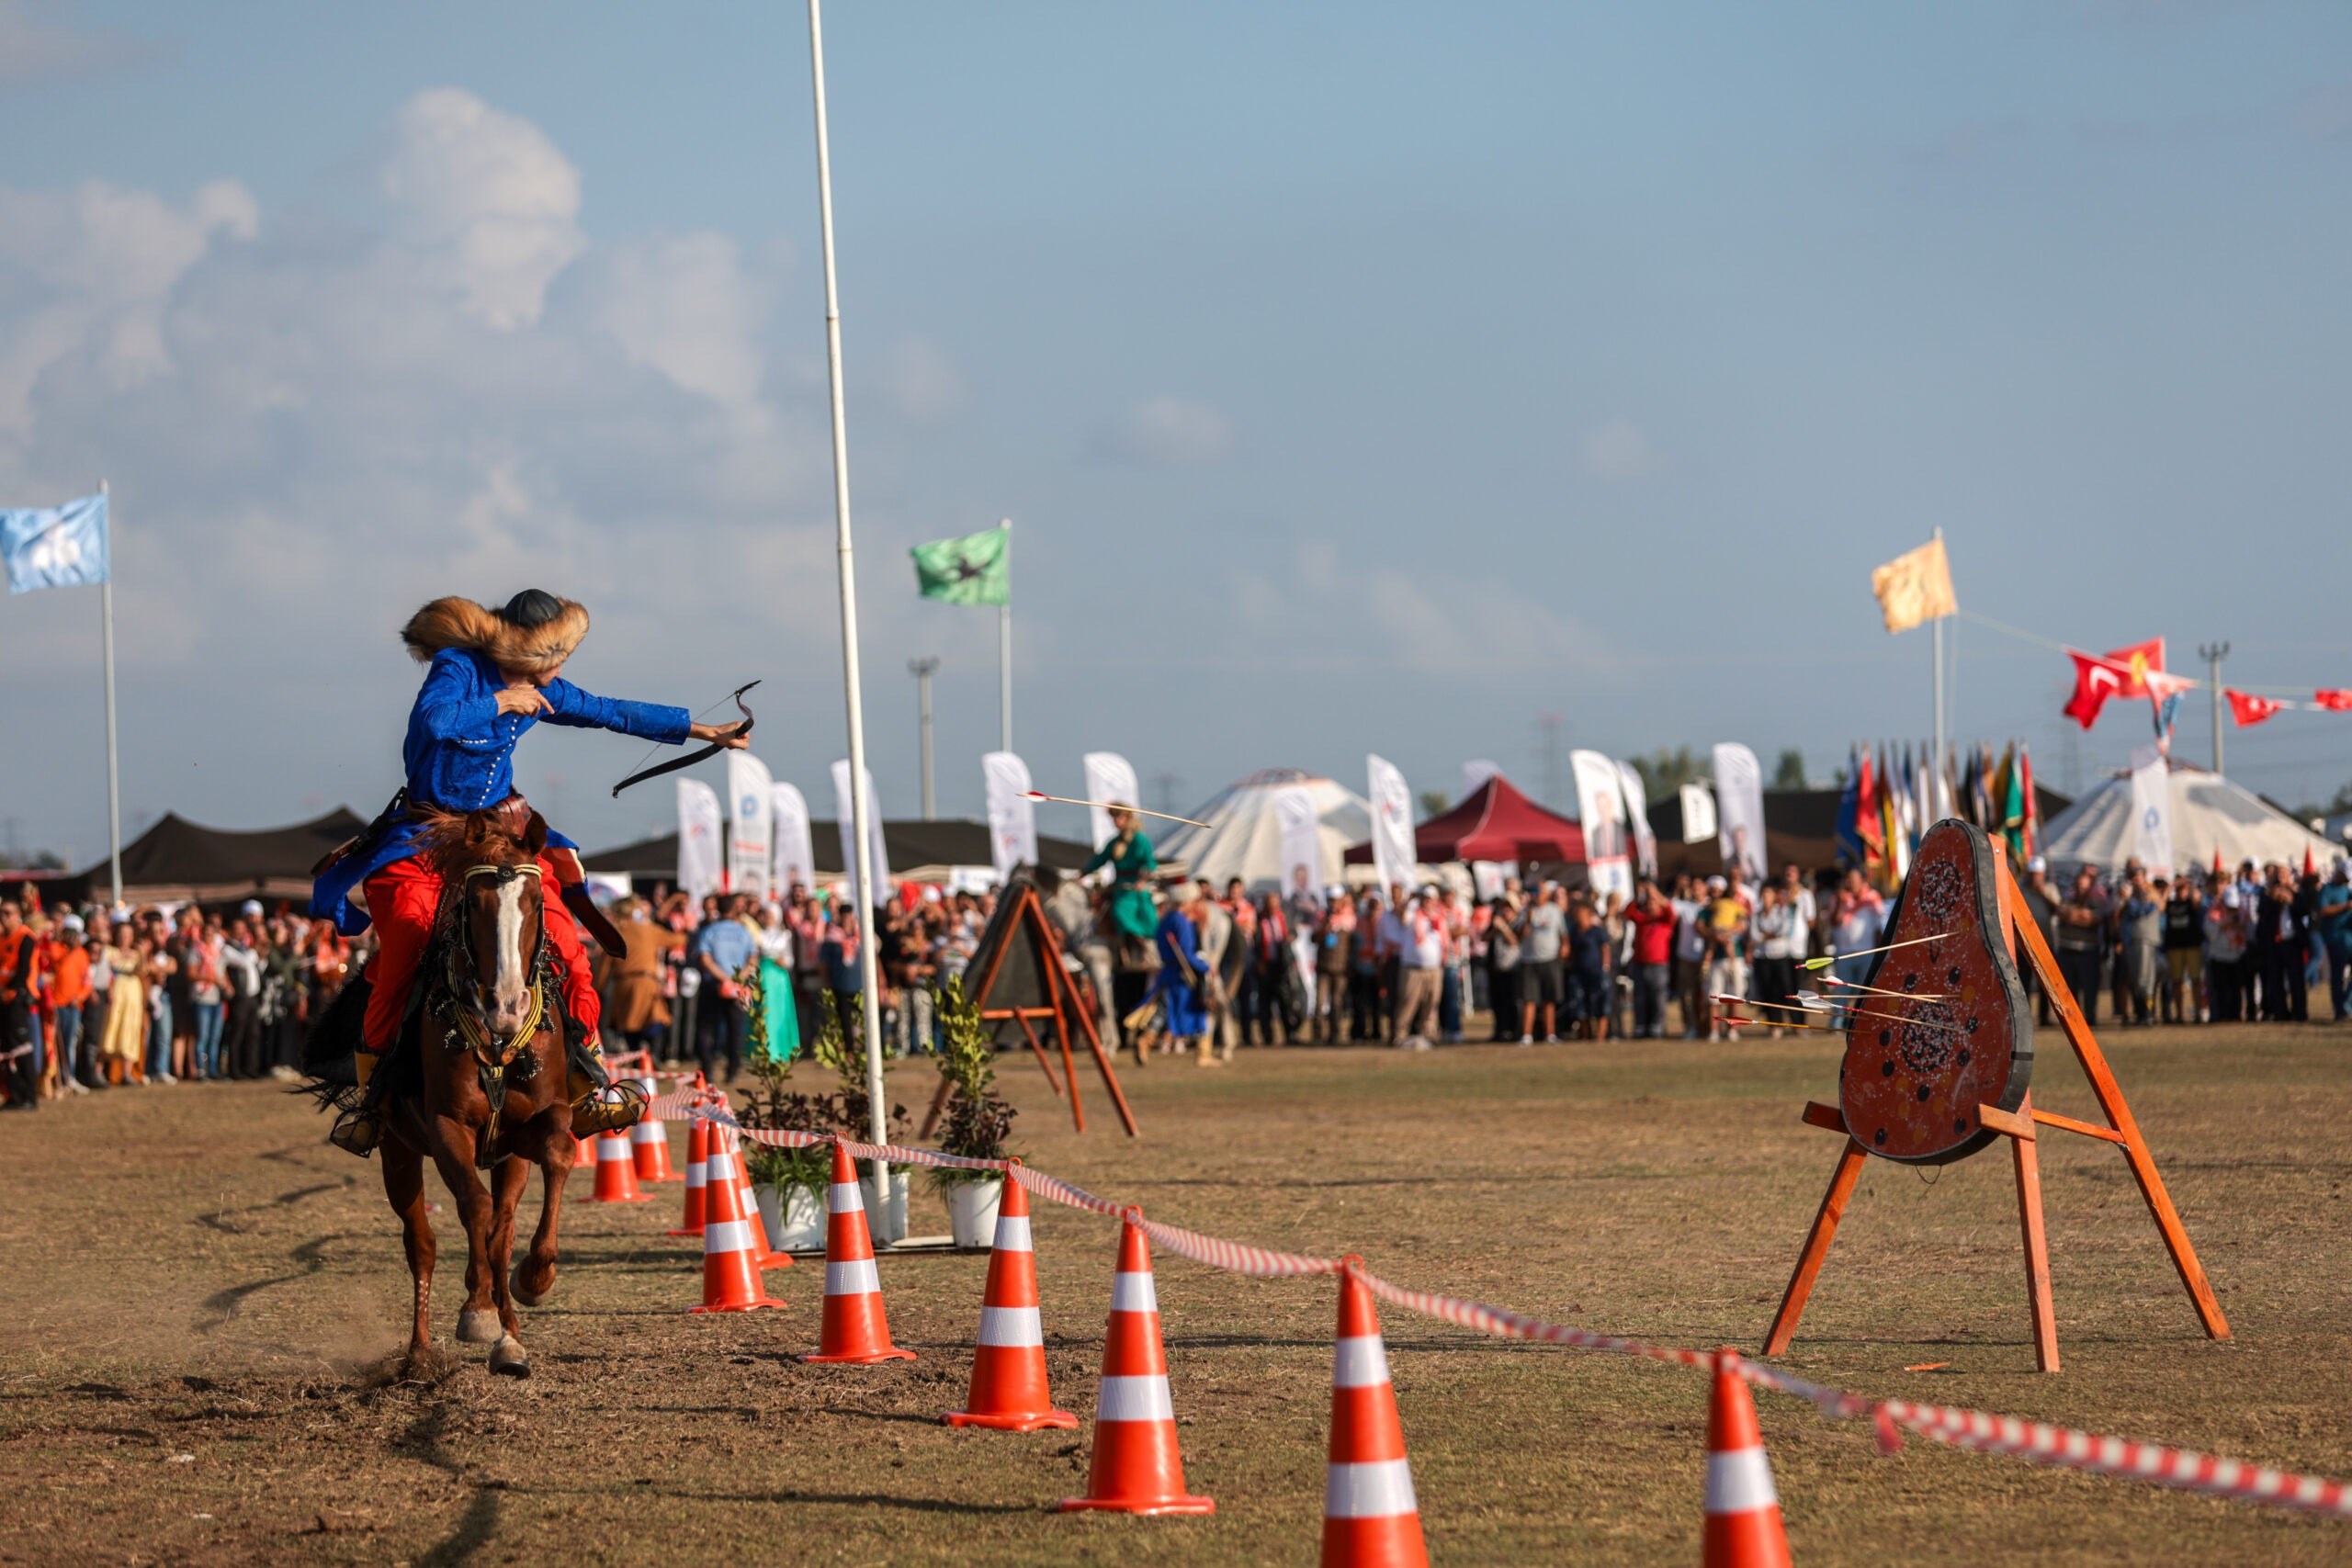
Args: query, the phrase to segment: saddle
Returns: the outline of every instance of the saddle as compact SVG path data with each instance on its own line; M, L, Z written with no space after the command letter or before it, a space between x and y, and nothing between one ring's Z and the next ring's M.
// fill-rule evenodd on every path
M354 1058L364 1039L364 1022L372 995L372 975L365 968L344 987L306 1034L302 1061L308 1089L325 1108L382 1118L395 1100L421 1095L423 1083L419 1055L426 1031L421 1028L435 982L447 975L449 949L445 934L436 932L410 987L401 1026L364 1093L357 1087ZM585 1026L557 1001L559 991L544 964L533 981L543 1008L555 1006L562 1022L574 1133L582 1136L624 1130L641 1121L648 1106L643 1090L633 1081L614 1082L598 1048L590 1044ZM494 1069L484 1066L484 1090L494 1107L503 1106L504 1072L515 1055L511 1049ZM443 984L445 1037L463 1048L470 1046L462 1024L445 1016L461 1010L447 1007ZM480 1147L485 1157L498 1130L496 1114Z

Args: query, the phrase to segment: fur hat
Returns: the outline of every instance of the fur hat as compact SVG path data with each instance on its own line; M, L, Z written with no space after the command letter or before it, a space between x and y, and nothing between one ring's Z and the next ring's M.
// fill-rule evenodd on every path
M559 667L583 639L590 626L588 612L580 604L532 590L517 595L503 611L493 611L463 597L448 596L427 604L410 619L400 635L413 658L424 663L444 649L457 648L481 653L504 671L537 673Z

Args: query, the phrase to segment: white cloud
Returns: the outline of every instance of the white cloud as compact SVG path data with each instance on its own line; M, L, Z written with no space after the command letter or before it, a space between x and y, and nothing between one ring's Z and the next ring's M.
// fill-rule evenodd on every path
M261 211L242 186L211 185L184 200L93 184L65 192L0 191L0 498L53 501L109 477L116 495L118 625L125 690L127 804L285 816L303 790L380 798L413 674L392 633L419 602L449 592L494 601L534 582L589 602L598 631L581 661L582 678L626 695L683 698L718 681L713 663L811 663L835 651L822 396L768 388L760 341L776 269L719 235L647 236L591 249L573 226L578 175L539 129L461 94L433 93L402 109L384 175L397 220L386 232ZM19 672L93 675L96 615L85 599L60 592L11 602L8 648ZM0 779L27 810L74 815L87 800L86 779L30 764ZM251 740L252 716L304 705L324 670L340 696L305 723L299 746ZM582 268L583 287L548 292L558 256ZM490 242L518 226L539 237L509 252ZM876 635L888 636L896 601L876 605ZM174 771L140 773L141 748Z
M1659 463L1645 434L1630 422L1620 417L1588 433L1581 443L1580 458L1583 468L1589 474L1613 483L1630 483L1658 472Z
M161 52L153 45L116 29L75 27L69 19L79 5L40 3L37 0L0 0L0 82L33 82L89 75L142 63Z
M1163 395L1146 400L1114 423L1096 432L1089 445L1097 456L1145 466L1171 467L1203 467L1221 462L1230 456L1237 442L1227 417L1211 406Z
M621 244L605 263L595 309L600 325L614 337L631 362L657 368L676 385L729 408L750 405L760 394L765 366L756 340L770 312L769 290L744 270L737 243L723 234L706 231L673 238Z
M469 311L495 328L511 329L537 321L549 283L587 247L576 220L581 202L580 173L536 124L493 108L463 88L443 87L418 93L396 113L393 150L381 173L381 189L401 216L404 234L420 247L428 274L458 289Z
M0 436L26 430L33 391L45 372L78 353L85 355L88 369L117 389L131 386L172 367L161 321L172 289L221 237L250 241L258 229L258 207L246 188L231 181L206 185L182 209L149 193L127 191L92 180L67 195L0 190L0 303L20 307L0 319Z
M1251 659L1277 660L1307 668L1385 669L1443 676L1600 671L1620 662L1605 641L1575 619L1498 578L1472 579L1399 570L1353 560L1329 540L1308 540L1299 546L1290 572L1280 574L1245 569L1231 573L1233 608L1247 630Z
M917 423L933 423L960 411L968 400L968 389L955 366L939 347L922 337L909 336L893 344L882 358L880 383L892 406L904 418Z

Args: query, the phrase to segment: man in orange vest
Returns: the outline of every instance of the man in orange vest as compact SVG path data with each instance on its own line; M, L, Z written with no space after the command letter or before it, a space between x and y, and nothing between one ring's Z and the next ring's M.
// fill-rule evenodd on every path
M60 919L41 944L40 1004L51 1050L50 1073L60 1094L85 1090L89 1074L81 1067L85 1008L92 994L89 976L90 959L82 920L69 913Z
M0 901L0 1057L5 1057L8 1109L38 1110L32 1032L34 1017L36 942L17 903Z

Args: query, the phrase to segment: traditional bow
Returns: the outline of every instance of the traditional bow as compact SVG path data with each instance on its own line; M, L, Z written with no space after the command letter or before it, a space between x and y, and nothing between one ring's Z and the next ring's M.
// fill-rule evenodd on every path
M732 701L743 716L741 723L727 736L695 751L634 773L613 786L612 794L616 797L631 785L692 766L728 749L728 741L749 734L753 728L754 715L743 699L743 694L761 682L756 679L736 689L726 701Z

